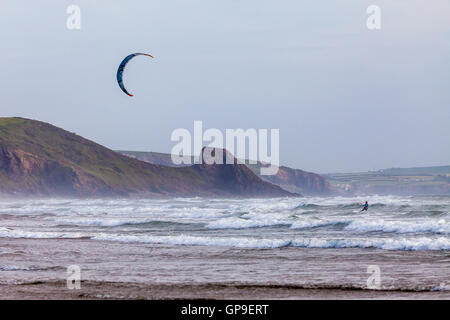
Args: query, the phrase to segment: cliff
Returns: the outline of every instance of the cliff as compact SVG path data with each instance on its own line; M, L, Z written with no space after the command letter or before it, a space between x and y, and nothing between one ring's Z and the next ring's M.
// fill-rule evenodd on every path
M293 196L293 194L282 189L259 178L244 166L239 164L227 165L196 165L178 168L152 164L128 157L72 133L43 122L19 118L0 118L0 194L16 195L97 197L102 196L183 196L228 197L270 197Z
M263 164L259 163L258 164L252 165L248 164L247 167L251 169L254 173L264 180L279 186L284 189L294 193L299 193L305 195L329 195L333 193L333 191L328 180L321 175L297 169L290 168L285 166L281 166L277 174L272 176L264 175L260 175L260 169ZM154 164L159 164L169 166L175 166L172 162L170 154L159 153L155 152L123 151L117 151L130 157ZM181 167L186 165L177 165ZM192 157L192 162L194 161Z

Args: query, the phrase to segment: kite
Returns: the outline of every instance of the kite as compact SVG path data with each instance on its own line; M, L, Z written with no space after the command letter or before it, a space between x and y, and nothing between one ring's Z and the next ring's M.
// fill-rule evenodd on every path
M149 57L154 58L152 55L143 53L133 53L124 58L122 62L121 62L117 71L117 81L122 91L128 95L129 96L134 96L128 92L123 83L123 72L126 65L130 60L136 56L140 55L144 55Z

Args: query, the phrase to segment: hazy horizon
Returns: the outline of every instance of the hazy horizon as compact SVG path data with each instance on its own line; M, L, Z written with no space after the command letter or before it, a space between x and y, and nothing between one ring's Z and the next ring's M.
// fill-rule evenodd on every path
M0 13L2 73L0 89L1 117L15 116L45 121L116 150L148 151L169 153L174 145L170 140L171 131L178 128L192 129L194 120L202 120L205 128L280 129L280 164L318 173L357 172L397 167L414 167L450 165L450 1L437 0L432 3L416 0L347 1L343 3L319 3L315 1L234 1L210 2L205 0L161 2L132 0L120 3L105 1L48 1L32 2L6 0ZM152 61L139 56L126 68L126 87L136 96L129 98L119 88L115 78L118 65L125 56L134 52L147 52L156 56ZM66 9L71 3L81 7L81 30L68 30ZM381 30L368 30L366 8L374 3L381 8Z

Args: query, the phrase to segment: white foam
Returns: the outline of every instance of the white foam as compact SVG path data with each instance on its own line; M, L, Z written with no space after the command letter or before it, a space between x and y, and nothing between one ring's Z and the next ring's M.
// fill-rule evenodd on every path
M243 248L276 248L290 246L294 247L317 248L375 248L387 250L450 250L450 239L444 237L438 238L392 239L376 238L378 239L336 239L304 238L291 240L287 239L266 239L248 238L244 237L240 238L232 237L225 238L221 237L202 237L185 235L173 236L128 235L108 234L100 234L93 237L96 240L103 240L125 242L148 243L158 244L181 245L221 246Z
M57 220L57 222L62 224L79 225L89 226L108 227L112 227L125 225L130 224L140 224L152 222L154 220L145 219L147 220L139 219L112 219L104 218L106 219L96 218L85 218L83 219L71 219Z
M33 231L13 229L5 228L0 226L0 237L7 238L22 238L41 239L64 238L81 238L89 235L82 233L59 232L47 231L38 232L40 231Z
M237 229L254 228L281 225L289 226L293 229L306 229L339 224L344 223L349 223L351 220L340 219L336 220L303 219L294 220L288 217L283 217L283 215L266 215L268 214L258 216L252 214L253 219L246 219L252 215L247 215L244 218L234 217L225 218L210 222L206 226L206 228L213 229Z
M450 239L444 237L436 238L427 238L423 237L421 238L407 239L403 238L399 239L382 238L368 239L326 239L312 238L296 239L292 241L291 245L293 246L311 248L375 248L389 250L450 250Z
M359 231L367 232L374 231L392 232L399 233L421 233L428 232L446 234L450 234L450 223L443 219L436 221L386 221L382 219L372 220L362 219L360 220L355 220L345 227L346 230Z
M192 245L215 246L227 247L248 248L276 248L290 245L290 241L281 239L267 239L245 238L227 237L229 238L217 237L202 237L185 235L171 236L132 235L128 235L108 234L104 233L95 236L91 239L100 240L115 241L137 243L158 244L181 245Z
M214 229L234 229L251 228L262 227L287 224L288 226L290 223L285 220L279 219L274 219L270 218L254 220L255 219L245 219L237 217L228 217L230 218L225 218L214 221L207 224L205 228Z
M215 246L246 248L276 248L290 246L294 247L317 248L375 248L389 250L450 250L450 239L445 237L433 238L422 237L409 239L405 238L396 239L388 238L358 239L338 239L316 238L300 238L292 239L264 238L234 237L205 237L185 235L167 236L157 236L142 234L130 235L107 233L72 233L42 232L19 230L12 230L4 228L0 228L0 237L21 238L47 239L58 238L73 238L90 237L94 240L113 241L129 243L167 244L170 245L192 245Z

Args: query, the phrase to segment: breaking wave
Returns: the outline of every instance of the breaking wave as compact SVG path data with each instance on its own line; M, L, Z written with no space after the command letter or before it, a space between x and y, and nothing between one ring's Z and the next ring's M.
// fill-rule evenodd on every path
M292 247L319 248L372 248L392 250L449 250L450 232L450 197L412 197L373 196L369 197L288 198L275 199L204 199L200 198L184 199L101 199L73 200L63 199L12 201L0 200L0 238L30 238L37 239L74 238L143 243L158 243L170 245L191 245L224 246L243 248L269 248ZM369 211L360 212L361 204L369 200Z
M184 235L162 236L139 234L89 233L81 233L57 232L37 232L0 228L0 237L19 238L51 239L60 238L84 238L94 240L123 242L128 243L163 244L170 245L194 245L260 249L288 247L319 248L372 248L390 250L450 250L450 239L445 237L429 238L425 237L415 238L401 238L397 239L385 238L359 239L361 238L346 239L306 238L294 238L290 239L268 238L234 237L217 237Z
M366 232L377 231L399 233L427 233L450 234L450 223L443 219L436 221L414 221L416 222L408 221L385 221L381 219L379 220L356 220L349 223L345 228L347 230L359 231Z

